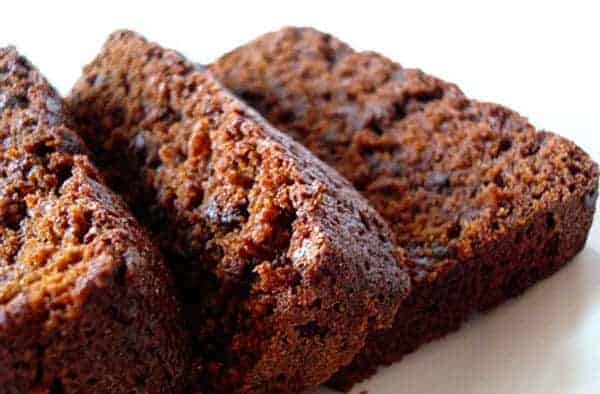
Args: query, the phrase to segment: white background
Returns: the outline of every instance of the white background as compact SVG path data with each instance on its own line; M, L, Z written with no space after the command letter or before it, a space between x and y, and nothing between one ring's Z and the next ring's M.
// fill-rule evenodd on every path
M108 34L117 28L131 28L162 44L179 50L197 62L208 63L223 53L263 33L287 25L306 25L330 32L358 49L376 50L408 66L414 66L458 84L470 96L507 105L527 116L538 127L555 131L574 140L600 162L600 9L591 1L538 2L390 1L335 2L323 0L319 1L269 2L263 1L227 2L123 1L42 2L6 1L0 7L0 45L14 44L37 65L62 93L66 93L78 76L82 65L91 60ZM534 288L522 297L490 313L475 319L458 333L425 347L394 366L384 369L373 379L357 388L356 393L366 388L371 393L514 393L600 393L600 220L598 213L588 246L572 265Z

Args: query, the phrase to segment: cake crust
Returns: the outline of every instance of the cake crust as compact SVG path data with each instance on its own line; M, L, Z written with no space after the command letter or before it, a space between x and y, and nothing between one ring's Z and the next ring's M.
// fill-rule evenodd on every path
M456 329L472 312L488 309L525 289L567 263L584 245L592 220L598 191L598 167L576 144L549 132L537 131L523 117L501 106L469 99L455 86L415 69L408 69L374 52L358 52L331 36L309 28L288 28L266 35L227 54L209 67L223 84L256 109L276 127L298 140L324 161L335 168L366 196L393 228L395 245L406 254L414 288L398 312L396 324L384 334L372 335L363 352L332 380L334 386L344 388L372 373L377 365L391 363L422 344Z
M224 90L209 74L187 61L179 54L149 42L134 33L125 31L112 34L98 57L87 67L69 98L69 105L110 185L123 195L141 221L154 233L184 295L184 306L193 338L197 363L196 390L228 392L297 392L322 383L361 349L368 334L390 325L408 287L408 278L390 241L391 233L386 224L349 183L298 144L266 124L261 117Z
M101 177L88 158L82 140L71 130L60 98L33 66L12 48L2 48L0 52L0 245L0 393L124 393L137 392L160 393L175 392L183 381L187 347L180 311L174 297L174 288L161 256L120 199L103 185Z

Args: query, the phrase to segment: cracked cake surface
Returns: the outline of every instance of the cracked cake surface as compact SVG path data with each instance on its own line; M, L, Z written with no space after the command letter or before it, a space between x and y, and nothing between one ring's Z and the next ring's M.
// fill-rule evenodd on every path
M256 109L277 128L296 139L349 180L373 205L393 229L393 241L406 256L413 281L413 291L398 312L396 324L384 334L372 335L362 353L330 382L336 387L346 387L372 373L378 364L393 362L423 343L439 337L457 328L464 319L477 310L485 310L514 295L561 267L583 247L590 227L598 194L598 168L588 155L571 142L550 132L536 130L525 118L502 106L468 99L459 88L416 69L406 68L374 52L358 52L330 35L308 28L286 28L266 35L225 55L209 67L224 85Z
M196 378L190 390L205 389L224 392L295 392L322 383L361 349L368 334L389 326L408 287L408 277L392 244L389 227L348 182L291 139L272 128L260 116L222 88L209 73L184 59L180 54L153 44L132 32L123 31L112 34L98 57L86 69L67 100L85 139L112 188L122 194L140 220L153 233L182 292L185 313L194 344Z
M146 392L151 393L172 392L182 381L187 346L171 280L160 255L120 198L107 189L97 171L89 161L82 141L70 127L60 98L33 66L13 48L0 48L0 393L44 392L52 394L81 392L112 393Z

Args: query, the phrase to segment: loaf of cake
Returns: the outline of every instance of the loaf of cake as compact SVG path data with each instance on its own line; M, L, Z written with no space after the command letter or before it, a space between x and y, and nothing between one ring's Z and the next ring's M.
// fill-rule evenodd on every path
M153 233L182 292L184 309L194 344L194 382L188 391L256 393L295 392L320 384L349 362L363 346L368 335L391 325L410 282L400 255L396 255L389 227L350 184L300 145L271 127L258 115L220 87L208 73L176 53L149 42L131 31L113 33L96 59L87 66L67 101L83 136L110 185L123 196L142 223Z
M363 351L331 381L334 386L344 388L372 373L377 365L391 363L422 344L456 330L471 313L487 309L519 293L564 265L584 246L593 215L598 194L598 166L573 143L550 132L538 131L524 118L502 106L470 100L454 85L428 75L417 69L408 69L374 52L357 52L331 36L308 28L287 28L266 35L225 55L210 67L223 84L254 107L276 127L296 139L349 180L373 205L393 229L395 246L406 255L412 279L412 291L398 312L394 326L384 334L372 335Z
M71 128L60 98L33 66L12 48L0 48L0 393L174 393L182 384L188 346L185 339L181 312L175 300L173 283L157 249L127 209L123 201L104 186L100 175L90 162L82 141Z

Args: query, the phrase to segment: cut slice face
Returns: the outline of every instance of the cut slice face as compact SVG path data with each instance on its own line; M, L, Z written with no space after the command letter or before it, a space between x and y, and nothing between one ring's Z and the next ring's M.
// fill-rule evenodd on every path
M399 311L394 327L385 334L372 336L365 350L332 382L339 387L345 387L373 372L377 364L393 362L421 344L442 336L458 327L474 311L485 310L522 291L567 263L584 245L592 220L598 189L598 168L588 155L570 141L549 132L537 131L523 117L501 106L468 99L457 87L414 69L405 68L374 52L357 52L331 36L309 28L288 28L266 35L225 55L209 68L223 84L254 107L277 128L293 137L342 174L372 203L393 229L397 246L405 251L413 280L413 291Z
M82 141L69 127L61 99L32 65L12 48L0 49L0 384L2 393L22 393L29 392L57 394L65 392L124 393L138 392L157 393L172 392L182 385L188 348L181 313L175 299L173 286L164 262L144 231L129 212L122 200L103 185L100 175L89 161Z
M149 42L132 32L117 32L110 37L99 56L87 67L68 100L84 137L111 186L123 195L143 224L156 236L183 293L184 307L192 334L198 369L197 383L203 390L229 392L297 392L325 381L361 349L368 334L390 325L408 287L408 276L395 252L388 226L349 183L296 142L269 126L261 117L224 90L211 76L176 53Z

